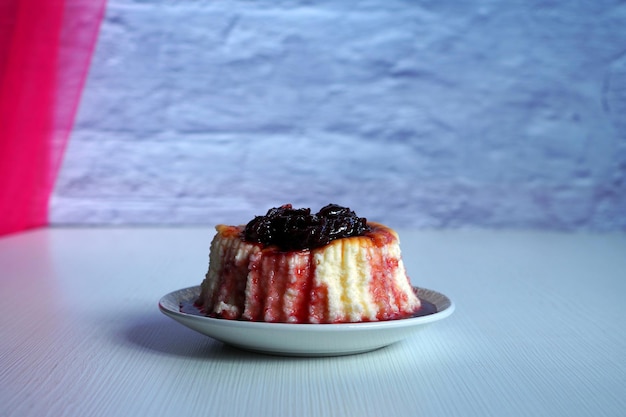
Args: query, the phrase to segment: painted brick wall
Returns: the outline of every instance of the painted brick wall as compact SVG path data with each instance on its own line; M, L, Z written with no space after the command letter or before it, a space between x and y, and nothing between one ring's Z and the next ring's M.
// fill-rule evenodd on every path
M351 206L361 215L399 227L494 227L572 230L626 230L626 3L606 0L556 2L545 0L500 2L443 0L435 1L170 1L110 0L77 122L51 204L52 224L190 224L239 223L285 202L317 208L331 201Z

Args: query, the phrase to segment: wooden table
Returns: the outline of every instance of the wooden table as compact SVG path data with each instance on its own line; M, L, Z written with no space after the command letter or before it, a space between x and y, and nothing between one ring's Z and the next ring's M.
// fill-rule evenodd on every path
M176 289L199 284L206 270L212 228L97 229L48 228L0 238L0 416L247 416L467 416L626 416L626 235L496 231L422 231L400 230L404 259L414 285L435 289L451 297L457 306L454 314L397 344L366 354L324 358L289 358L252 353L229 347L184 327L160 313L156 305L160 297Z

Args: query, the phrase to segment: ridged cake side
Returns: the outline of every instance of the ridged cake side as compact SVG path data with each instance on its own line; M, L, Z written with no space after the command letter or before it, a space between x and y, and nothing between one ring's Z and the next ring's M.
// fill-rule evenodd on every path
M250 257L261 250L258 245L248 243L239 238L240 227L220 225L216 227L217 233L211 243L209 259L209 269L201 285L201 292L197 303L201 305L207 315L212 315L229 319L237 319L241 318L245 301L245 291Z

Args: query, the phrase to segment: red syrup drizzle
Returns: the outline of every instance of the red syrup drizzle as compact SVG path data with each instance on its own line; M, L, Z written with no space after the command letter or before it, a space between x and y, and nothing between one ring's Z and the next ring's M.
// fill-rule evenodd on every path
M420 298L421 306L417 311L409 315L394 320L419 317L426 316L434 314L438 312L436 305L430 302ZM181 313L205 317L207 317L202 308L193 301L182 301L179 305L179 310ZM342 324L340 323L332 323L335 324ZM308 324L306 323L299 323L302 324ZM245 320L239 320L242 321L247 321ZM385 320L388 321L393 321L391 320Z

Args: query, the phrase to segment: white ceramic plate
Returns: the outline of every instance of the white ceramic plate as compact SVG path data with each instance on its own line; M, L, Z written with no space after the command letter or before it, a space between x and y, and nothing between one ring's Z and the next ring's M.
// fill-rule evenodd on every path
M230 345L243 349L278 355L299 356L335 356L366 352L387 346L402 340L428 324L448 317L454 310L454 304L448 297L436 291L414 287L424 305L432 309L425 315L389 321L331 324L301 324L240 321L206 317L200 314L181 311L181 305L191 305L199 295L200 287L195 286L175 291L166 295L159 301L159 307L162 312L185 326Z

